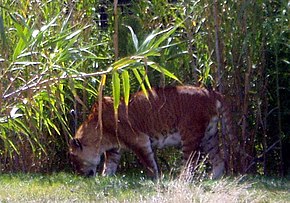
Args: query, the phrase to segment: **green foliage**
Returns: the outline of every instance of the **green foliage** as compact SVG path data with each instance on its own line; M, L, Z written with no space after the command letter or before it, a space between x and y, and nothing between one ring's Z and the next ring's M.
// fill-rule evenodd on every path
M85 42L83 34L89 30L93 32L92 27L86 23L84 18L80 18L72 24L73 12L63 12L61 3L41 2L28 4L19 2L7 1L5 5L10 5L9 9L2 7L1 16L5 17L2 33L7 37L6 44L7 49L1 49L1 55L4 61L1 61L1 124L1 145L6 147L1 147L1 168L5 169L7 166L11 170L22 170L27 171L42 170L39 168L55 167L54 159L64 159L65 155L57 154L62 153L71 132L69 124L69 112L76 100L83 104L78 95L79 90L97 93L94 85L83 84L84 80L76 76L90 69L86 68L88 60L108 60L103 56L96 56L91 50L97 42L92 43L90 38ZM99 46L100 50L105 43L101 42ZM21 168L17 169L17 164L22 164Z
M290 144L289 125L289 101L285 98L289 98L289 1L224 1L215 3L207 0L199 1L132 1L129 6L119 6L119 30L118 41L120 58L115 60L113 42L114 24L112 16L113 6L108 1L105 6L108 17L108 27L104 29L98 26L98 10L105 2L73 1L64 3L60 1L21 1L3 0L0 5L0 145L0 171L32 171L44 172L68 168L67 144L77 127L86 117L92 104L103 89L104 94L113 95L115 110L119 105L119 99L123 97L128 106L130 93L140 88L145 92L153 86L161 86L169 84L196 84L218 88L230 98L233 118L234 127L240 150L244 156L236 158L244 163L238 171L242 171L251 166L250 171L266 174L289 170L290 165L286 158L289 153ZM255 156L263 157L263 162L255 163ZM175 161L176 155L170 159L165 151L161 156ZM274 148L268 149L274 143L281 143ZM216 27L219 32L219 39L216 34ZM69 111L78 112L72 116ZM214 5L218 15L214 15Z
M145 92L150 85L146 68L151 67L168 76L177 79L174 75L155 62L161 51L173 45L168 43L163 47L164 42L177 29L179 25L163 30L156 30L147 36L138 48L138 39L131 28L131 32L136 49L133 54L112 62L112 47L107 38L112 32L112 29L105 33L94 26L93 13L89 18L83 14L94 8L86 7L85 10L77 5L73 8L59 2L39 2L21 3L6 0L7 5L11 8L2 7L0 24L2 44L9 47L1 52L3 68L0 76L1 80L1 144L1 170L16 170L31 171L52 170L61 159L65 159L62 166L60 165L56 168L63 168L66 164L66 146L77 124L75 119L69 113L71 109L86 112L90 108L86 107L93 101L97 94L98 76L112 73L111 86L115 109L118 108L121 92L121 84L126 103L128 104L130 91L130 69ZM103 77L103 86L105 83L105 77ZM16 167L22 164L22 169ZM6 17L3 22L1 16ZM96 39L95 35L101 35ZM81 122L84 119L76 119ZM4 40L8 36L8 40Z

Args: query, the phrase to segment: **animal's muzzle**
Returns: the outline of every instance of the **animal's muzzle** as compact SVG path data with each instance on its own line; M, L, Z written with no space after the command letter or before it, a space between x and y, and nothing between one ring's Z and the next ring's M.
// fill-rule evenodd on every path
M87 174L86 175L87 177L91 177L95 176L95 171L93 170L89 170Z

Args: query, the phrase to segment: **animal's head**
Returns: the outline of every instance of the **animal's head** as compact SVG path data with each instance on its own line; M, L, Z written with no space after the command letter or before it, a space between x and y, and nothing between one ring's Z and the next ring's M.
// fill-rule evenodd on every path
M114 117L113 100L110 98L104 98L102 103L103 107L103 115L102 122L104 127L101 132L99 125L98 118L98 108L97 103L93 106L92 111L88 118L80 127L77 131L74 139L71 139L69 145L69 150L71 162L75 169L77 173L82 174L88 176L94 176L96 173L96 168L100 161L100 156L107 150L113 147L117 142L116 142L114 126Z
M100 161L101 152L98 146L97 133L95 128L90 128L90 126L85 124L80 127L77 132L75 138L71 139L69 144L69 148L70 160L76 172L79 174L87 176L94 176L96 173L96 168Z

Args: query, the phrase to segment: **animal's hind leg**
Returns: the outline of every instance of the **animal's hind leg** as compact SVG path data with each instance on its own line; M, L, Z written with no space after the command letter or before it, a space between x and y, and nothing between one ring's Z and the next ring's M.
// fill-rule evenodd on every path
M225 163L221 156L219 147L218 132L218 128L217 126L219 118L215 115L210 121L205 132L205 135L202 141L202 147L205 153L209 154L209 158L213 168L213 174L212 178L215 179L220 177L224 174L225 168Z
M203 137L203 133L200 132L196 129L189 129L185 128L187 129L181 129L181 141L183 157L183 164L186 168L185 169L187 173L192 173L195 168L196 164L198 160L198 152L201 139Z

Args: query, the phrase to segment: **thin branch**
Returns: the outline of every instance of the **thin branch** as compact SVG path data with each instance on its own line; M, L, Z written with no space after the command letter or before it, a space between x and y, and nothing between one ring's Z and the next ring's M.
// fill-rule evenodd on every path
M265 155L267 153L275 147L280 141L281 140L277 140L276 142L272 144L269 148L264 151L262 155L260 155L253 159L253 160L250 165L249 165L245 171L246 174L250 168L256 163L262 159Z
M57 82L60 80L71 78L85 78L89 77L98 76L110 73L111 72L113 68L111 67L104 71L92 73L86 73L71 75L64 75L60 77L55 78L51 78L41 81L35 82L37 83L27 84L25 85L13 92L3 95L3 97L1 98L6 99L29 89L35 88L48 83L52 83Z

